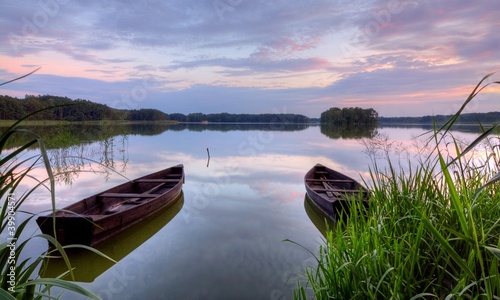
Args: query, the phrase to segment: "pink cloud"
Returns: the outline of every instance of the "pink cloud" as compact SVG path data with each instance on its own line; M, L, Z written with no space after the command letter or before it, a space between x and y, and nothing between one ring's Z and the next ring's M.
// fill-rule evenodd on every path
M259 47L255 52L251 54L251 58L264 59L273 59L287 57L292 56L297 53L306 51L315 47L321 42L321 39L316 37L310 38L300 37L302 38L284 38L274 39L264 45Z

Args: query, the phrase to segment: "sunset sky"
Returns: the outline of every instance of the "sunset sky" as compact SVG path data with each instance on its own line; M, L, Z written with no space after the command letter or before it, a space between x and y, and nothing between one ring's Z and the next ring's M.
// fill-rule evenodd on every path
M100 0L88 1L66 0L0 0L0 83L9 80L41 67L36 73L19 81L0 87L0 93L23 98L25 94L48 94L89 100L124 109L156 108L168 113L219 113L299 113L311 117L317 117L330 107L351 107L374 108L382 116L416 116L454 113L481 78L491 72L499 72L487 81L500 80L500 0L375 0L371 1L325 0L140 0L128 1ZM467 112L500 111L500 87L491 85L468 107Z

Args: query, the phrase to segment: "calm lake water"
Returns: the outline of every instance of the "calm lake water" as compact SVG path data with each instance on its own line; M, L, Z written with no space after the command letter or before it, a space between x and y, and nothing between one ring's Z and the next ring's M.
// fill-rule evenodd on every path
M306 266L315 266L315 260L305 248L316 254L323 238L321 217L306 204L303 176L314 164L321 163L357 179L369 179L368 173L371 163L367 153L366 143L377 133L393 142L391 150L404 159L413 159L416 152L412 138L427 131L420 128L379 128L374 131L362 130L355 133L324 129L317 126L279 125L199 125L143 126L106 128L87 126L69 128L53 127L46 133L53 167L64 174L56 184L57 208L62 207L125 181L124 176L131 179L174 165L184 164L186 176L183 194L172 208L163 211L139 226L119 235L98 248L119 261L112 264L94 255L78 252L73 254L77 277L81 284L105 299L293 299L292 293ZM51 207L47 193L40 189L24 205L24 210L38 213ZM34 239L25 255L36 255L46 249L47 245L43 239ZM56 263L50 262L48 272L53 275L60 271ZM456 134L472 140L478 134L461 132ZM38 234L36 223L32 222L27 234ZM76 299L76 295L65 292L62 299ZM77 144L68 143L68 137L76 137ZM42 178L46 177L41 167L36 173ZM305 247L284 241L289 239ZM110 166L119 173L108 171Z

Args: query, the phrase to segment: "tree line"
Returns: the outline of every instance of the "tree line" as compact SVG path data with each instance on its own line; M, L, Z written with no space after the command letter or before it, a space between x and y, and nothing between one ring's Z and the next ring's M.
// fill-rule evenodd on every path
M292 123L307 123L310 119L304 115L294 114L240 114L218 113L211 114L195 113L186 114L174 113L168 114L156 109L140 109L128 110L111 108L104 104L97 103L87 100L79 99L73 100L67 97L54 96L50 95L27 95L22 99L4 95L0 95L0 120L17 120L22 118L29 114L39 110L46 109L30 117L30 120L82 121L118 120L137 121L159 121L166 120L182 122L204 122L223 123L227 122L238 123L279 123L283 124Z
M73 100L67 97L63 97L47 95L26 95L24 99L20 99L4 95L0 95L0 120L18 120L33 112L44 109L46 109L31 116L29 120L45 120L68 121L88 121L111 120L167 120L167 114L155 109L123 110L111 108L106 105L80 99Z
M355 107L341 108L333 107L322 113L320 119L321 123L326 124L339 125L344 126L359 125L363 125L376 126L378 118L378 114L375 110L371 108L367 109L363 109L359 107Z
M379 123L388 125L393 124L434 124L432 123L442 124L448 121L454 115L438 115L434 116L426 115L427 116L415 117L379 117ZM456 122L459 123L472 123L476 124L483 123L481 124L490 123L499 123L500 119L500 112L488 112L486 113L464 113L459 116Z

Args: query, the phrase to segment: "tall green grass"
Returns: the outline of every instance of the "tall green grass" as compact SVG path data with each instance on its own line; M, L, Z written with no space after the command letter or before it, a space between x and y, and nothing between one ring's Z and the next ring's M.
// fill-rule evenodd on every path
M14 123L0 134L0 235L2 239L0 245L0 299L47 299L58 298L59 295L54 295L51 291L53 287L58 287L65 291L71 291L93 299L99 299L96 295L72 282L60 279L63 275L72 274L71 265L65 252L65 248L60 245L54 237L44 234L37 234L26 237L22 236L28 225L36 215L22 211L22 205L34 191L40 188L45 188L49 191L52 204L52 210L55 211L55 187L54 179L44 143L42 139L32 132L18 127L24 119ZM69 270L58 278L43 278L38 275L44 257L54 255L55 251L65 260ZM22 252L28 248L30 243L36 239L43 239L52 245L53 250L48 249L38 257L23 258ZM8 140L21 132L31 134L32 138L24 144L13 149L5 150ZM41 165L46 169L47 177L43 180L33 175L33 170ZM19 187L28 177L37 183L28 190L23 190ZM36 70L26 75L0 84L1 85L17 80L32 74ZM36 144L41 152L37 154L30 150Z
M465 148L451 135L450 129L467 104L488 84L483 83L489 75L481 80L455 116L447 123L433 131L428 141L434 149L428 157L422 157L417 164L402 165L394 162L387 156L386 167L382 171L374 158L367 183L372 191L368 212L361 217L356 210L343 221L339 221L329 232L316 257L318 263L316 268L306 270L308 285L298 286L294 293L294 299L306 299L312 290L316 299L500 299L500 190L498 184L500 177L500 140L493 134L498 124L487 130ZM446 143L458 154L452 158L444 148Z
M0 140L0 218L1 222L0 229L2 240L0 247L0 299L38 299L51 297L51 288L55 286L98 300L97 296L74 283L56 278L40 278L37 273L45 256L51 255L53 251L48 250L38 257L20 260L24 249L28 247L29 243L35 239L46 239L66 261L68 266L68 273L72 272L70 263L63 247L51 236L43 234L32 235L25 239L20 237L27 225L36 216L20 210L22 205L34 191L40 188L45 188L49 190L53 208L55 211L55 198L54 179L43 141L32 132L33 139L25 144L7 152L4 147L10 137L21 131L27 131L18 127L20 120L0 134ZM41 163L47 172L47 178L42 180L31 175L34 169L38 168ZM36 185L25 191L20 191L19 185L28 178L35 180ZM41 154L31 154L30 147L37 144ZM24 219L21 214L25 215Z

